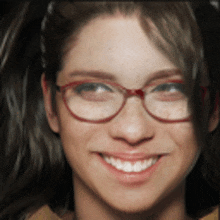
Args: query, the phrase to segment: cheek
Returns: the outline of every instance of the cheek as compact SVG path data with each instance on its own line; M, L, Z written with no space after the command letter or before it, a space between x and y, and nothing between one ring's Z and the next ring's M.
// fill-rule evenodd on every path
M74 173L85 173L88 171L84 168L89 167L90 162L88 155L88 148L91 138L92 134L90 129L85 125L79 125L81 124L76 121L71 119L65 123L61 123L61 130L60 135L64 153L67 160Z
M90 161L89 153L92 149L96 149L95 148L90 146L95 146L96 142L94 141L99 139L101 135L97 124L82 122L76 119L70 115L66 108L60 107L59 112L58 118L59 124L59 128L60 132L59 133L61 140L64 152L68 162L72 168L76 169L84 167L86 167L86 163L90 164L89 163Z
M196 138L194 133L193 126L189 123L181 123L177 124L173 124L165 124L161 125L160 129L158 129L158 138L163 145L167 147L166 149L168 153L169 152L162 162L163 166L160 166L157 177L155 182L158 182L157 190L163 190L165 194L164 195L168 194L178 186L184 183L186 178L193 168L196 162L200 152L200 150L197 144ZM165 191L163 189L165 185Z
M193 126L191 123L179 123L181 124L171 125L170 124L170 128L166 130L168 130L170 139L173 141L175 148L173 151L176 162L178 161L180 164L179 168L185 168L187 171L186 175L191 171L195 164L200 154L200 147L198 146Z
M73 143L81 142L83 141L84 142L88 139L89 139L92 133L91 130L91 124L90 124L83 122L80 121L74 118L70 113L64 104L61 98L57 100L57 114L59 126L59 132L61 139L62 142L64 146L67 145L71 144L76 146L77 147L78 146Z
M181 151L190 152L191 150L193 151L197 151L198 149L195 133L193 127L194 126L190 123L181 123L174 125L170 125L169 132L169 134L172 139L175 143L175 144L179 146Z
M92 137L96 134L95 127L96 126L89 125L83 122L77 121L76 119L72 118L69 117L67 120L62 119L60 122L60 135L63 146L66 151L80 150L82 147L84 150L87 149L87 145L90 141L91 142Z

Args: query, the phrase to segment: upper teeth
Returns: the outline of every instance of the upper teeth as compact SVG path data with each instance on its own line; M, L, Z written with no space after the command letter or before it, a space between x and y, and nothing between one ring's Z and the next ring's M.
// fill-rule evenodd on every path
M110 164L116 168L116 169L121 170L125 172L140 172L148 168L157 162L158 158L159 157L154 157L147 159L135 162L123 161L120 160L120 159L109 156L103 155L104 160L109 164Z

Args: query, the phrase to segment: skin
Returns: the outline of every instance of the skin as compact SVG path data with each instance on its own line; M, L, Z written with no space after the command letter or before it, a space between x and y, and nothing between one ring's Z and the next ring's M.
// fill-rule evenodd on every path
M60 135L66 157L73 171L75 209L76 219L97 219L157 219L161 220L174 219L190 219L186 214L184 202L185 188L185 178L193 167L200 152L191 122L163 123L151 117L144 109L139 98L134 96L129 98L121 112L113 119L104 123L92 123L80 121L71 116L64 104L60 92L56 93L57 111L56 115L52 110L50 92L43 86L45 106L49 123L52 130ZM76 76L70 75L74 71L96 71L107 72L114 77L114 81L129 89L137 89L143 87L159 70L172 70L177 68L153 45L142 29L136 16L124 18L121 14L110 17L99 17L89 22L82 30L78 37L77 43L74 42L63 62L63 68L58 76L57 83L60 87L77 79L87 79L92 77L82 75ZM122 184L98 159L96 152L121 152L155 154L164 154L160 163L150 177L142 183ZM181 75L173 75L173 79L180 79Z

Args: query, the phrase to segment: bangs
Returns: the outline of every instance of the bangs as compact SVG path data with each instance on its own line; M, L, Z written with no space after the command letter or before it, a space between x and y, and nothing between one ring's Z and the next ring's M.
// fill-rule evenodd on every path
M142 7L140 18L140 23L143 29L150 39L161 52L182 72L184 79L189 90L187 94L191 94L195 81L197 82L200 81L200 78L206 79L207 72L204 64L202 38L201 40L200 32L195 19L193 13L191 9L187 3L180 3L176 4L172 3L163 3L149 3L146 7Z

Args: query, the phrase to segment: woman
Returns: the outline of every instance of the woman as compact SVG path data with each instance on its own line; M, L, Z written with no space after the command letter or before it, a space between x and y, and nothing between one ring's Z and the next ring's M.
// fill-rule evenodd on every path
M219 113L217 102L217 88L211 90L203 54L202 42L194 16L189 3L181 2L126 2L121 3L101 2L89 3L51 2L42 22L40 43L41 54L30 52L19 43L23 38L17 36L17 44L3 46L5 52L14 47L13 53L3 53L2 70L2 95L4 104L2 110L11 114L6 123L2 127L10 139L4 136L2 167L5 169L2 175L3 188L1 200L1 219L34 219L39 213L38 209L47 204L57 215L62 216L65 210L74 210L73 219L197 219L212 211L212 208L219 204L218 159L214 157L218 152ZM7 76L11 72L23 80L21 86L12 78L9 85L5 85ZM10 99L16 92L16 88L20 92L14 100ZM19 55L23 52L28 59L22 60ZM9 104L17 104L16 113ZM17 20L17 27L22 25L21 18ZM23 11L23 17L28 10L27 6ZM20 135L12 138L15 132ZM20 75L25 72L25 77Z

